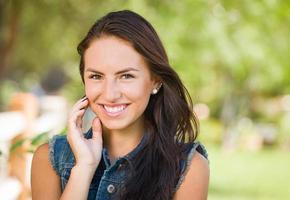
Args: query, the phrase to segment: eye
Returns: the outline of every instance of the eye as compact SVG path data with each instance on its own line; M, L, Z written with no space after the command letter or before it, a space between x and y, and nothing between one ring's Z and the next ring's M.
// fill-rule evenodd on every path
M123 74L122 76L121 74L121 79L129 79L134 78L134 76L130 74Z
M90 79L100 80L102 77L102 76L97 74L93 74L89 76L89 80Z

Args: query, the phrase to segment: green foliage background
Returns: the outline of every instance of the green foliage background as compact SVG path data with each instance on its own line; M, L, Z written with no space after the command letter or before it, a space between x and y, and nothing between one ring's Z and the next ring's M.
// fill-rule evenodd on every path
M153 24L165 46L172 66L179 74L190 92L195 103L203 102L210 107L210 119L201 122L201 140L220 144L227 130L239 124L239 120L244 118L251 119L253 123L263 122L275 124L280 142L290 141L289 111L273 112L279 105L275 99L288 95L288 105L290 105L290 73L289 44L290 4L288 0L242 0L238 1L222 0L121 0L117 1L111 0L33 0L29 1L15 0L0 1L0 56L4 51L2 47L9 38L12 15L18 20L13 44L8 59L7 66L1 70L0 89L0 111L4 111L13 92L18 91L29 91L38 83L48 70L56 65L62 66L70 78L70 82L63 88L62 92L72 103L83 95L83 88L78 71L79 58L76 49L77 45L85 35L92 24L100 17L110 11L129 9L141 14ZM269 199L282 198L290 194L285 189L265 184L267 173L271 176L283 177L283 167L274 174L271 170L277 165L261 166L257 160L262 157L261 162L278 163L282 160L286 160L287 154L281 154L276 150L270 155L262 151L254 158L249 154L231 154L221 160L217 159L225 155L213 147L213 181L210 190L210 198L215 199ZM253 132L251 123L243 123L242 130L248 134ZM265 173L256 176L259 181L245 179L247 172L251 177L259 172ZM245 163L258 167L250 171L242 170L248 168L241 168ZM252 191L254 186L251 182L261 186L257 192ZM275 101L273 109L266 106L269 102ZM263 190L272 191L263 196ZM287 184L285 177L280 184ZM289 162L285 162L283 166L289 166ZM220 179L222 173L226 178ZM230 171L240 169L240 173L236 171ZM230 177L226 176L227 171Z
M247 0L240 1L212 0L186 0L182 1L172 0L162 0L158 1L148 0L127 0L117 1L109 0L87 1L75 0L53 1L44 0L40 1L22 1L12 0L4 4L7 15L13 9L17 9L19 17L19 24L15 43L8 67L4 72L7 78L18 81L20 89L28 90L54 63L61 64L70 75L73 81L77 83L66 92L74 97L80 92L81 88L75 86L79 84L80 79L78 75L78 58L76 47L78 43L97 18L112 10L130 9L139 13L149 20L157 30L165 45L172 65L179 73L192 94L195 100L209 103L215 111L219 113L219 105L227 95L241 96L248 95L276 95L290 92L290 76L289 58L289 37L290 5L288 1L276 0L253 1ZM5 36L5 25L1 33Z
M153 24L160 36L165 46L172 66L179 74L190 92L195 103L203 102L210 107L210 119L221 121L222 127L234 126L242 118L246 117L257 122L269 122L277 124L281 135L290 131L290 127L285 124L290 115L283 113L266 113L267 107L266 102L272 99L281 97L290 93L289 31L290 15L290 1L278 0L263 0L259 1L245 0L239 1L217 0L158 0L122 0L118 1L110 0L70 0L56 1L46 0L36 1L7 0L2 3L0 19L1 25L0 33L2 44L8 39L12 15L18 20L13 46L10 51L6 68L1 70L0 91L0 110L5 110L9 100L14 91L30 91L52 67L59 66L63 68L70 78L70 82L63 88L62 92L72 103L83 95L83 87L78 71L79 57L76 50L77 45L85 35L92 24L100 17L110 11L129 9L141 14ZM280 107L277 102L274 107Z

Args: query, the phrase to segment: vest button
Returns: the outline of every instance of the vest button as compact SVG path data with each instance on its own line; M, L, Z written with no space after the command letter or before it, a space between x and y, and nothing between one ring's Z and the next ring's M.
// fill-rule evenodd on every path
M116 189L114 185L113 184L109 184L107 188L108 193L112 194L113 193L114 193Z
M118 169L118 170L122 170L124 168L124 164L119 164Z

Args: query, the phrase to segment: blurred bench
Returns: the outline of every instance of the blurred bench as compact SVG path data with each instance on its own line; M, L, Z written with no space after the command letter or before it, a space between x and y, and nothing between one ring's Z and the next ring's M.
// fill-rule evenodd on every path
M32 94L26 93L19 93L12 97L8 110L10 111L0 113L0 150L1 154L0 157L0 192L1 200L26 200L31 199L30 184L30 173L32 157L32 154L27 152L30 146L29 139L36 136L41 133L48 132L50 136L59 132L64 129L66 123L67 109L66 101L63 97L55 96L46 96L42 98L38 98ZM16 143L17 147L11 152L11 147L15 146Z

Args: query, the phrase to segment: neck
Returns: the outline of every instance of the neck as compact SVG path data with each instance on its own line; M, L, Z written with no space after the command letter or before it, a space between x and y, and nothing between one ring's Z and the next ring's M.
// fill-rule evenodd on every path
M125 129L119 130L112 130L106 129L104 126L103 131L104 147L108 149L110 159L111 163L115 163L114 162L118 157L122 157L128 154L129 153L139 144L144 133L144 129L143 126L136 126L132 127L129 127Z

